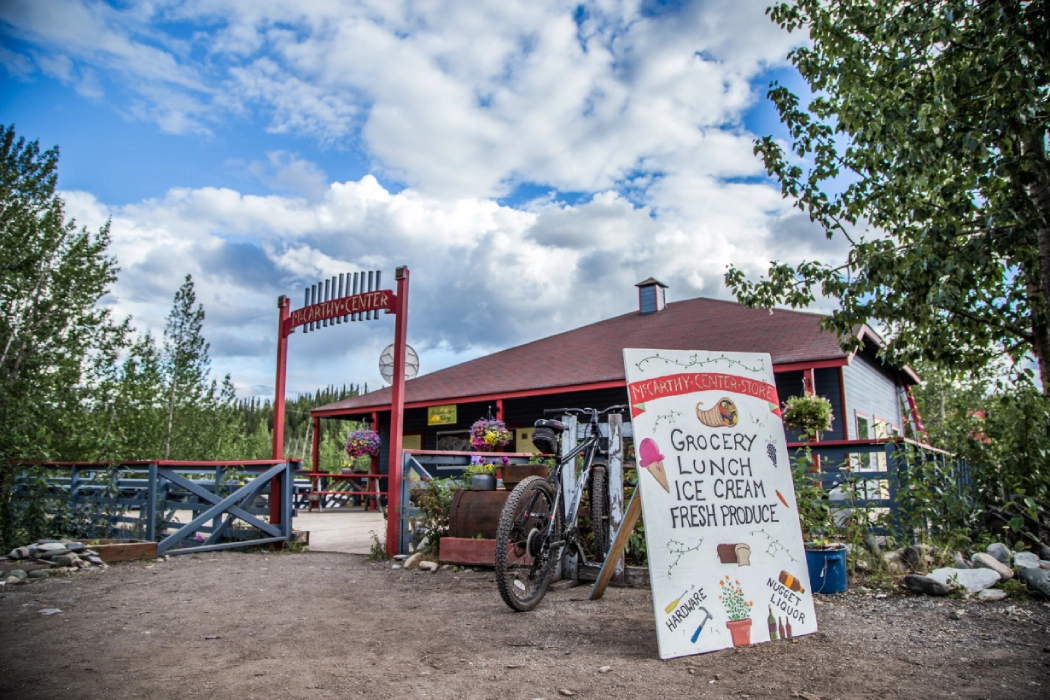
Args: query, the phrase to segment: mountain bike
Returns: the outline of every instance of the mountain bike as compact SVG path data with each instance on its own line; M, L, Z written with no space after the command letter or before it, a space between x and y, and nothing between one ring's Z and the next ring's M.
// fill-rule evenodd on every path
M577 521L585 490L590 500L590 531L593 535L593 548L598 562L603 561L612 536L609 517L608 466L594 459L602 452L598 418L606 414L626 410L627 405L615 405L602 410L587 408L545 409L544 414L589 416L587 434L574 449L558 458L548 477L532 476L525 479L514 488L502 510L496 537L495 568L499 591L506 604L514 610L523 612L534 609L545 595L563 551L575 552L584 562L587 558L580 540L582 533ZM535 424L533 443L544 454L561 455L560 442L567 425L558 420L540 419ZM577 457L583 456L583 465L567 509L562 498L561 479L563 468L575 468Z

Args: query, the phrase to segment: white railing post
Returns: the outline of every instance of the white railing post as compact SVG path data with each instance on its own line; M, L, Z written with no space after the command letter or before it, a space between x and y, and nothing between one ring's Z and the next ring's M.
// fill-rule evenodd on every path
M618 532L623 519L623 447L622 436L623 420L622 415L615 413L609 415L608 420L609 429L608 444L608 480L610 511L609 516L609 528L610 536L606 545L607 551L602 554L608 554L608 550L612 544L612 535ZM618 582L622 582L624 574L624 559L622 555L616 560L613 579Z
M566 512L575 491L577 478L575 460L563 466L561 473L562 503L562 511ZM562 435L561 446L561 455L562 459L577 446L577 416L567 415L560 418L566 427ZM575 552L564 549L556 578L578 579L578 564Z

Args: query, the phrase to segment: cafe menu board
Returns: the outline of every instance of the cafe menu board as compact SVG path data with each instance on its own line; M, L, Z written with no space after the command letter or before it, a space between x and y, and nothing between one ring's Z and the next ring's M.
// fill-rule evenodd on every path
M626 372L660 657L664 659L783 639L815 632L817 627L784 430L769 354L624 349Z

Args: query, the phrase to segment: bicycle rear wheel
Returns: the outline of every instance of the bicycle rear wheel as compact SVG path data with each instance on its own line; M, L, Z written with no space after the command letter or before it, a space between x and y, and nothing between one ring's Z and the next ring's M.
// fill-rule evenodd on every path
M595 463L592 468L589 487L590 519L594 545L594 557L596 562L600 563L604 561L612 538L610 515L610 504L607 466L602 463Z
M503 509L497 529L495 559L496 578L501 597L512 610L524 612L535 608L543 598L551 580L556 552L552 551L550 543L561 538L562 517L554 517L555 526L549 538L547 530L555 509L555 493L551 485L542 477L534 476L525 479L513 490Z

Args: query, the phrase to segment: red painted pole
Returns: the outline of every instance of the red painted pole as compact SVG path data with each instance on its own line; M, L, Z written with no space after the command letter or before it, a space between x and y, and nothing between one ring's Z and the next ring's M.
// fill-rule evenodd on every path
M503 399L501 398L496 400L496 419L502 421L504 420L504 408Z
M277 353L277 367L275 389L273 440L272 459L283 459L286 367L288 342L285 332L285 323L289 316L289 298L283 295L278 298L279 318ZM271 524L281 523L282 504L281 500L283 476L277 476L271 480L269 501L270 505L270 520Z
M396 291L394 356L393 378L392 385L388 473L387 477L387 532L386 547L388 555L393 556L399 553L400 529L400 493L401 489L405 369L409 280L409 271L406 265L395 269Z
M275 389L272 459L283 459L284 426L285 418L285 398L286 368L288 344L287 337L284 332L285 323L289 317L289 298L283 295L278 298L278 306L280 313L277 353L277 365Z

